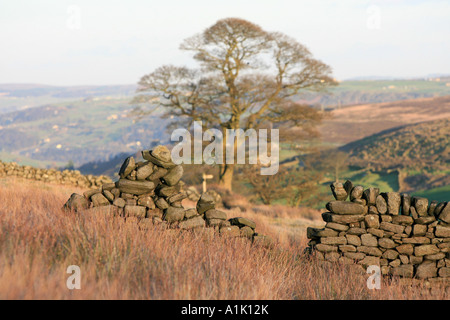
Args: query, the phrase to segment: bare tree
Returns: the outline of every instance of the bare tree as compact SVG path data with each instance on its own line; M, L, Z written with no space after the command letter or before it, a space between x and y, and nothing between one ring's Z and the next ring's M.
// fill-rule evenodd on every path
M194 58L201 66L197 69L168 65L160 67L140 79L138 92L143 92L133 102L153 102L136 108L135 114L143 116L161 106L166 117L174 116L178 125L189 125L194 121L201 121L209 128L215 127L222 130L258 128L269 125L275 128L280 128L280 136L292 138L313 132L316 124L322 119L321 112L313 108L295 102L296 98L303 90L319 91L335 83L331 76L331 70L329 66L314 58L307 48L293 39L279 32L267 32L257 25L245 20L236 18L228 18L219 21L199 34L187 39L179 47L194 54ZM219 180L222 187L231 190L234 170L234 164L222 164L220 168Z

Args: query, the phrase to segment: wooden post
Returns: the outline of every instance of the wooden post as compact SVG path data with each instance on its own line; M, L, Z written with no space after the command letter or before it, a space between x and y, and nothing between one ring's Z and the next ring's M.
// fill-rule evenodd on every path
M203 180L203 193L205 193L207 189L206 186L206 180L208 179L212 179L213 177L213 175L206 175L204 172L202 176Z

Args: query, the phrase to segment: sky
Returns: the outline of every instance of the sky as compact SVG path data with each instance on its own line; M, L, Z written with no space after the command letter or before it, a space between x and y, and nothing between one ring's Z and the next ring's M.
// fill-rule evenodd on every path
M425 76L431 74L450 74L450 1L428 0L310 0L176 0L129 0L125 1L109 0L16 0L0 2L0 83L35 83L51 85L105 85L137 83L142 76L165 64L196 66L190 53L179 50L179 45L184 39L201 32L220 19L231 17L243 18L259 25L265 30L283 32L308 47L314 56L332 67L334 77L340 80L358 77L378 76L402 78Z

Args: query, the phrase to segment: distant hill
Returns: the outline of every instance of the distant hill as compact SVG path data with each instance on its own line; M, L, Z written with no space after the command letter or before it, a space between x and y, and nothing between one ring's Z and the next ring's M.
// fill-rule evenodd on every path
M382 131L410 124L421 122L431 121L450 117L450 96L444 96L442 97L417 99L391 102L387 103L367 104L351 106L333 110L330 114L331 118L324 121L319 130L325 142L340 145L365 138Z
M401 190L423 190L450 185L450 118L413 124L387 130L353 142L339 148L349 153L349 161L352 166L369 169L376 172L389 172L395 170L399 172L399 182Z

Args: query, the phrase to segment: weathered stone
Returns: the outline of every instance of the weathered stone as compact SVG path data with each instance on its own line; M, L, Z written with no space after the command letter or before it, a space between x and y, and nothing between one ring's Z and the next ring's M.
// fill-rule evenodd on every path
M83 196L87 199L89 199L94 195L98 193L101 193L101 190L97 189L92 189L85 191L83 194Z
M428 224L432 223L436 220L434 216L426 216L424 217L420 217L414 220L414 223L419 224Z
M330 185L330 186L332 193L335 199L339 201L344 201L346 200L348 195L342 183L338 182L335 182Z
M104 206L106 205L110 205L110 203L108 199L101 193L98 193L91 196L91 200L93 204L94 207Z
M238 226L227 226L219 228L219 232L220 234L228 237L237 237L241 236L240 229Z
M346 257L353 260L357 260L356 261L364 259L367 256L364 253L360 252L345 252L344 255Z
M336 252L338 251L338 247L334 245L329 245L320 243L315 246L316 250L320 251L321 252Z
M449 227L445 227L438 225L435 230L435 235L436 237L449 238L450 236L450 229Z
M367 232L374 235L379 238L383 237L384 235L384 230L377 229L373 228L369 228L368 230L367 228Z
M116 187L123 193L128 193L136 195L141 195L147 193L149 193L154 190L155 186L154 182L148 181L133 181L126 179L119 179L116 183Z
M389 215L380 215L381 222L391 222L393 221L393 217Z
M431 201L428 207L427 214L430 216L434 216L434 213L436 206L437 208L438 202L434 200L432 201Z
M446 257L446 253L440 252L438 253L427 255L424 256L425 260L435 261L444 259Z
M171 169L170 169L168 173L163 177L164 183L168 184L166 185L172 186L178 183L182 177L184 172L183 167L180 165L178 165Z
M165 168L155 166L153 169L154 170L152 174L148 177L147 176L147 180L152 181L154 181L158 182L159 180L160 179L168 173L168 170Z
M368 214L377 215L378 217L379 213L376 207L374 206L369 206L368 209Z
M158 166L168 169L172 168L176 166L172 161L171 156L171 154L168 148L164 146L158 146L154 148L154 149L150 151L146 150L142 151L142 155L144 159L149 161Z
M166 200L170 203L172 203L180 201L186 198L187 198L187 194L185 192L182 192L178 193L171 196Z
M362 246L378 247L378 241L376 237L371 234L362 234L361 236L361 240Z
M185 218L188 219L192 218L196 216L198 216L198 212L194 208L190 208L190 209L185 210Z
M154 209L156 207L154 201L152 197L147 195L148 196L140 197L139 196L137 203L138 205L146 207L150 209Z
M370 256L366 256L365 258L358 262L358 264L363 265L365 267L367 267L373 265L380 265L380 257Z
M342 252L356 252L356 247L354 245L350 245L346 244L348 245L339 245L339 250Z
M378 215L371 214L367 214L369 215L366 215L364 220L366 227L371 228L379 228L380 224L379 217Z
M347 244L347 240L346 237L323 237L321 238L321 242L322 244L335 245L343 245Z
M386 192L385 195L387 204L388 212L391 215L399 215L400 211L401 198L400 193L396 192Z
M377 209L380 214L386 214L388 209L387 207L387 203L385 199L382 194L381 194L377 196L376 201L376 207Z
M409 260L408 256L404 255L400 255L399 257L402 264L407 265L405 264L409 264Z
M256 227L256 223L253 221L249 219L241 217L237 217L229 220L231 224L232 225L236 225L240 227L248 226L253 229L257 228ZM319 235L322 236L324 235Z
M419 217L416 211L415 207L411 206L410 209L410 215L413 219L417 219Z
M210 195L206 193L202 194L202 195L197 203L197 207L196 208L198 213L200 214L204 214L207 210L214 209L215 205L215 203L214 198Z
M185 210L182 208L178 208L170 207L164 210L164 212L163 220L164 220L170 223L183 220L185 216Z
M400 259L398 258L394 260L393 259L390 263L389 261L389 266L393 267L394 268L395 268L401 265L402 264Z
M350 228L347 232L347 234L352 235L361 235L366 233L366 230L363 228L355 227Z
M332 229L338 231L345 231L349 229L349 226L345 225L346 224L341 224L333 222L329 222L324 226L327 228Z
M397 247L397 244L392 240L388 238L381 238L379 239L378 240L378 245L383 248L390 249Z
M393 216L392 219L392 223L407 226L407 225L411 225L414 223L414 219L411 217L409 216L399 215L397 216Z
M345 191L346 191L348 196L350 197L351 192L353 188L353 184L350 180L346 180L346 181L343 186L344 186Z
M117 207L121 208L125 207L126 203L127 202L123 199L121 198L117 198L113 201L113 205L117 206Z
M410 214L411 198L409 194L403 193L401 195L401 199L402 215L409 216Z
M404 244L397 246L395 249L401 254L408 255L412 255L414 251L414 246L411 244Z
M442 210L446 205L446 202L443 202L439 203L436 207L434 211L434 215L437 219L438 218Z
M412 200L412 204L415 208L418 215L422 217L423 216L427 216L428 206L428 199L420 197L413 197Z
M343 215L335 214L327 212L322 214L322 217L325 222L333 222L342 224L346 224L354 222L358 222L364 220L364 215Z
M360 252L373 256L375 256L380 257L382 254L381 250L376 247L363 246L359 246L358 248L357 246L357 251Z
M409 255L411 264L417 265L418 264L422 263L423 261L423 257L417 257L413 255Z
M356 203L351 202L337 201L332 201L328 203L327 202L326 208L333 213L337 214L346 215L359 215L364 214L364 207Z
M334 230L326 228L320 228L322 229L309 227L307 229L307 237L308 239L312 239L322 237L334 237L338 236L338 232Z
M440 268L438 273L439 275L439 277L448 278L450 277L450 267L444 267Z
M90 203L85 197L75 193L73 193L64 205L63 208L65 210L72 210L76 212L83 210L88 209L90 205Z
M398 258L399 254L397 251L393 250L386 250L382 255L383 258L391 260L394 260Z
M423 256L433 254L440 252L439 248L435 245L421 245L415 247L414 254L416 256Z
M111 192L107 190L103 190L103 192L102 192L105 197L106 198L107 198L109 202L113 202L115 197Z
M155 203L155 204L159 209L163 210L169 208L169 204L167 202L164 198L158 198L158 199Z
M416 278L419 279L423 279L432 278L437 276L437 269L435 263L427 263L425 264L421 264L417 267L416 274Z
M251 228L247 226L243 226L245 227L240 228L240 236L243 237L251 238L253 235L254 234L254 230Z
M126 158L119 171L119 176L122 178L124 178L130 174L135 168L135 160L133 157L130 157Z
M345 237L347 238L347 242L350 246L351 245L358 247L356 246L361 246L361 241L360 237L359 237L355 235L346 235Z
M117 216L121 214L121 209L113 205L104 205L106 206L95 207L85 210L84 211L85 214L99 214L107 216Z
M144 180L150 176L153 172L153 165L150 163L147 164L140 167L136 170L136 176L137 180Z
M211 209L205 212L205 218L208 219L215 219L226 220L227 218L227 216L225 212L213 209Z
M350 200L352 201L357 199L361 199L364 191L364 189L363 187L358 185L358 186L353 187L353 188L350 194Z
M427 226L425 225L415 224L413 227L413 231L412 231L414 236L424 236L426 234L427 230Z
M181 221L179 224L179 228L182 229L190 229L202 227L205 227L205 221L202 217L198 216L185 220Z
M426 244L430 243L430 239L425 237L413 237L409 238L405 238L401 241L406 244Z
M125 205L124 210L124 214L126 217L130 217L145 218L146 216L146 211L147 211L145 207L141 206Z
M404 226L394 224L386 222L381 222L380 227L380 229L393 232L399 234L403 233L403 232L405 228Z
M367 205L376 205L376 200L379 194L379 189L377 188L372 188L372 187L365 190L364 190L363 194L363 198L367 201Z
M438 218L446 223L450 223L450 202L446 202L448 203L442 209L439 214Z
M391 274L394 276L398 276L406 278L412 278L414 274L414 269L413 265L399 265L401 266L391 268Z

